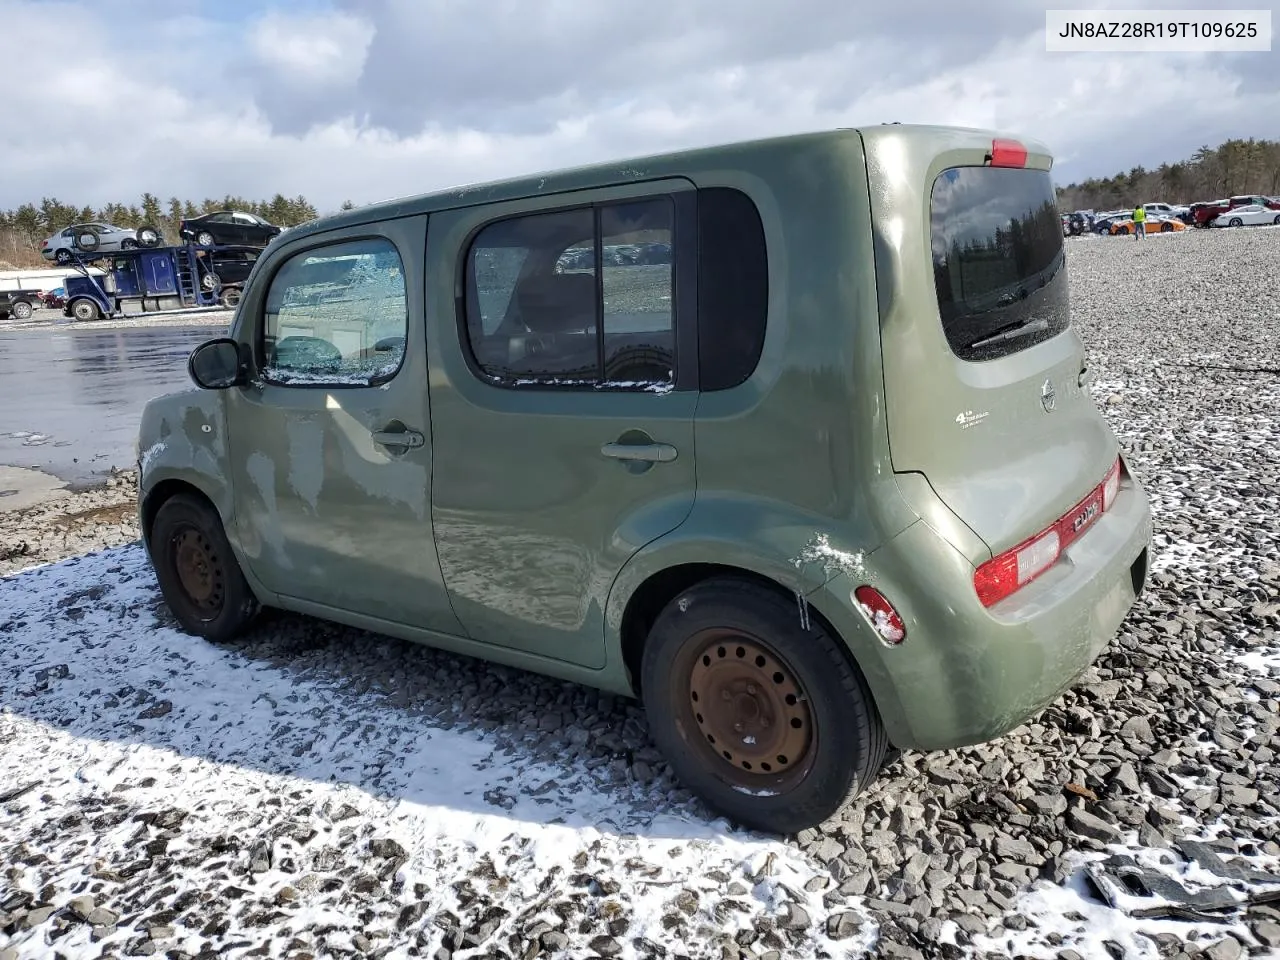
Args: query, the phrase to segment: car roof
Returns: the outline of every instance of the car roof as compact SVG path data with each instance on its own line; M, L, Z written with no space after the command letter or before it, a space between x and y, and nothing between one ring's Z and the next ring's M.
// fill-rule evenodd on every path
M868 141L878 137L904 135L925 145L935 141L954 148L957 136L968 138L967 146L977 147L982 139L1011 138L1025 147L1029 155L1053 161L1046 146L1038 141L996 130L953 126L894 123L824 130L713 144L694 148L543 171L504 179L460 185L436 191L392 199L314 219L291 229L290 237L303 237L331 230L394 218L432 213L457 208L629 182L687 176L690 168L710 168L743 159L754 153L770 151L782 145L819 147L850 139Z

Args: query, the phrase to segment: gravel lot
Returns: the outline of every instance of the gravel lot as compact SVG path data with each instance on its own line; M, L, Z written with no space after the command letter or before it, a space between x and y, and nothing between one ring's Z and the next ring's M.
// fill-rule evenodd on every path
M1076 319L1089 347L1095 395L1152 496L1157 528L1153 582L1112 647L1077 689L1016 733L981 748L900 758L836 826L784 841L730 831L675 786L650 746L639 707L585 689L291 616L268 616L248 639L223 652L172 631L135 540L131 477L30 510L0 513L0 573L102 550L0 581L0 935L0 959L65 956L420 956L433 958L571 956L791 957L856 955L872 944L877 957L1273 957L1280 946L1280 898L1201 919L1142 918L1102 903L1085 881L1084 866L1116 851L1195 889L1280 891L1280 640L1280 344L1280 229L1261 228L1128 239L1077 238L1068 243Z

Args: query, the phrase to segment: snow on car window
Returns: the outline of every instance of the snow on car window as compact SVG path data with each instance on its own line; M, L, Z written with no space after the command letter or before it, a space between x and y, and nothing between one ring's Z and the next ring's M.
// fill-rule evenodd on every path
M402 363L407 335L407 307L403 266L396 248L387 240L379 239L340 243L297 254L287 262L274 279L267 296L264 335L266 358L263 374L277 383L295 384L367 385L392 375Z

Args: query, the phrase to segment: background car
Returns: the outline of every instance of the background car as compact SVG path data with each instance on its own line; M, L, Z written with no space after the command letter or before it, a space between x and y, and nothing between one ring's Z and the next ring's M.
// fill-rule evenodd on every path
M180 236L201 246L228 245L241 245L264 246L282 233L282 229L254 214L241 211L223 210L197 217L181 220L179 228Z
M164 238L157 228L147 225L138 228L120 227L98 221L72 225L42 242L41 253L44 258L61 263L69 263L77 253L107 253L136 248L158 246Z
M1156 217L1148 215L1145 222L1145 232L1149 234L1159 232L1166 233L1185 230L1186 226L1181 220L1172 218ZM1129 216L1113 220L1108 231L1113 235L1131 235L1135 232L1131 213Z
M1257 195L1239 195L1205 204L1195 211L1196 226L1209 227L1217 217L1239 207L1253 205L1258 205L1280 211L1280 201L1268 197Z
M1215 227L1234 227L1270 224L1280 225L1280 209L1276 209L1260 204L1252 204L1236 207L1216 217L1210 224Z

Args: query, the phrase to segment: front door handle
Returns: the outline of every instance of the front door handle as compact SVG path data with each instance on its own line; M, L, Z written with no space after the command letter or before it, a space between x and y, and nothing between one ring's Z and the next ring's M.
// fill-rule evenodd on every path
M410 430L391 431L385 430L371 433L373 442L388 447L411 448L418 448L423 446L425 439L422 433Z
M677 456L677 450L674 446L664 443L642 443L638 444L612 442L602 445L601 452L604 456L625 461L668 462L675 460Z

